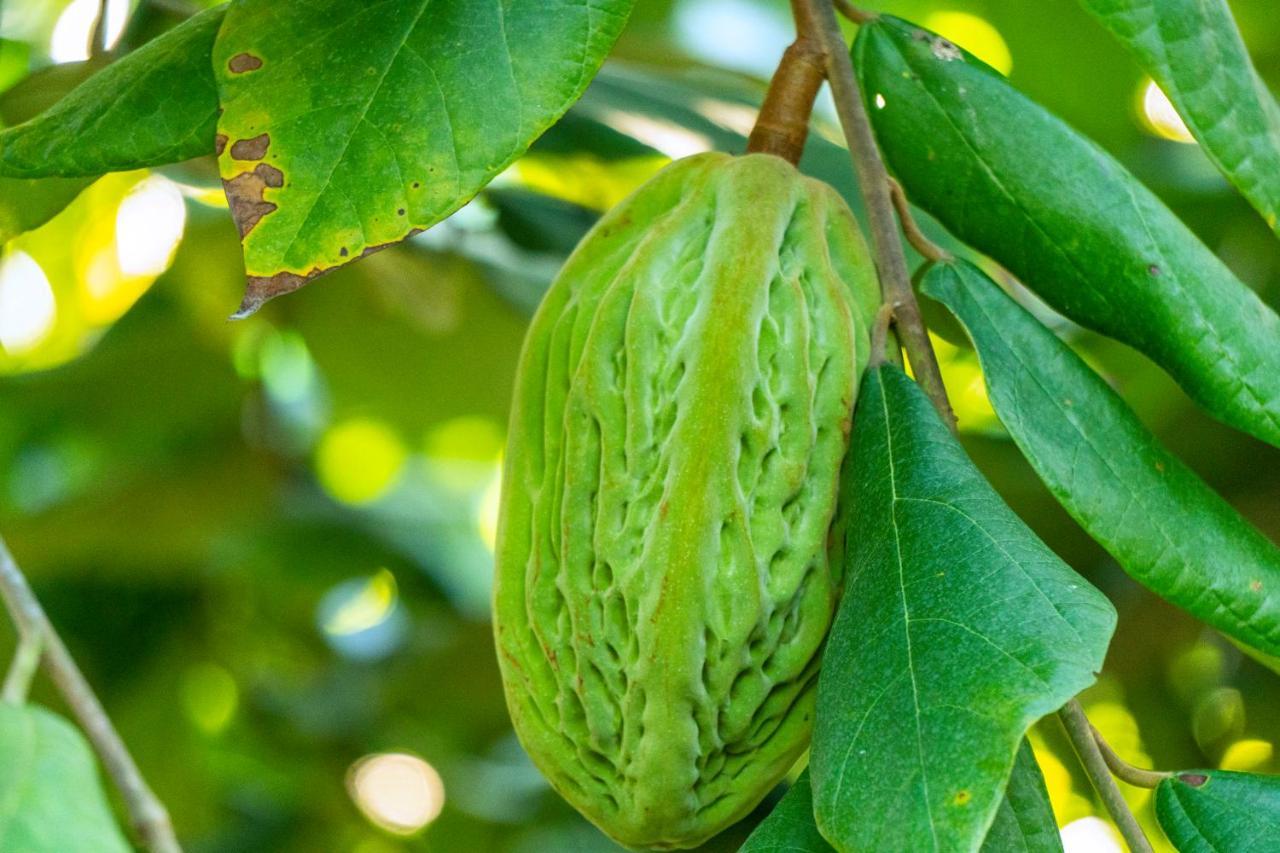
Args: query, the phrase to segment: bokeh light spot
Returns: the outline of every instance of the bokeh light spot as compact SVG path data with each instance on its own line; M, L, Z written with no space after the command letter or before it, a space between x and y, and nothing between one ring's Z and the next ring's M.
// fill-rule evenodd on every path
M335 607L323 618L323 630L328 634L336 636L351 635L374 628L386 620L397 602L397 585L393 574L384 568L354 589L343 591L351 593L334 600Z
M152 174L132 188L120 205L116 219L116 249L120 270L126 275L157 276L167 270L182 238L186 219L186 210L182 192L176 184L159 174Z
M57 311L55 296L49 281L40 265L25 251L13 251L0 260L0 346L11 355L18 355L36 348L53 329Z
M1123 853L1124 849L1121 845L1116 832L1106 821L1094 816L1088 816L1073 821L1062 827L1060 832L1064 853Z
M1219 763L1219 767L1224 770L1244 772L1257 771L1263 769L1272 759L1274 752L1273 744L1265 740L1255 739L1244 739L1231 744L1225 751Z
M357 505L370 503L382 497L397 481L405 465L408 453L398 435L384 423L366 418L355 418L335 425L324 434L317 450L315 464L320 485L333 497L343 503Z
M705 134L690 129L665 119L629 112L614 108L599 110L597 118L612 129L638 140L672 159L677 159L711 150L713 146L711 138Z
M494 471L494 476L482 494L477 507L476 514L477 530L482 540L491 553L495 550L499 513L502 482L502 464L496 464Z
M926 16L922 26L935 32L964 49L1006 76L1011 72L1013 65L1011 51L998 30L986 20L970 13L955 11L936 11Z
M107 48L113 46L122 34L130 12L130 0L108 0L104 3L99 0L72 0L57 19L50 39L49 54L53 62L62 63L89 60L91 53L91 41L94 35L100 9L105 13L105 39Z
M444 784L437 771L422 758L404 753L387 753L365 757L353 765L348 775L348 790L355 803L371 822L393 833L407 835L417 832L434 820L442 811L445 800Z
M181 688L182 700L188 717L199 729L207 734L216 734L224 730L234 717L239 701L239 691L233 678L227 670L214 664L201 664L189 668L184 675Z
M1168 140L1194 145L1195 140L1185 123L1168 97L1154 80L1148 78L1139 90L1139 113L1144 127L1155 136Z

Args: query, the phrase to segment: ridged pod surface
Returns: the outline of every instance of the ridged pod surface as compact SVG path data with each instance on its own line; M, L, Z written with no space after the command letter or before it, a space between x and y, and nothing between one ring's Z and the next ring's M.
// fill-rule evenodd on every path
M839 591L838 563L828 552L853 404L869 348L867 328L879 300L872 264L851 212L835 191L773 156L703 154L672 164L604 218L579 246L546 296L528 334L517 378L498 533L495 632L508 702L517 734L539 768L566 799L613 838L628 846L667 849L695 846L748 813L790 768L809 741L819 656Z

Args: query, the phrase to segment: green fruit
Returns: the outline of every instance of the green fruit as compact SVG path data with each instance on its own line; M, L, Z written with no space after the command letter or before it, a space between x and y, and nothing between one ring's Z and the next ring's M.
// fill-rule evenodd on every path
M835 191L769 155L704 154L676 162L605 217L581 243L546 296L529 331L519 368L506 461L497 554L494 630L515 731L535 762L565 798L613 838L628 846L670 849L694 846L747 814L791 767L809 741L819 655L838 593L839 562L827 551L837 507L837 485L878 295L872 264L851 212Z

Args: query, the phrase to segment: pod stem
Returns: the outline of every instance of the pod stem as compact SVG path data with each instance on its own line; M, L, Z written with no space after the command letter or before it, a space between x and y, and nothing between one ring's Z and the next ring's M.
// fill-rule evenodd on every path
M931 262L942 262L954 259L949 253L930 240L919 227L911 211L909 202L900 183L891 177L889 180L891 197L905 236L908 242L917 252Z
M1100 746L1100 739L1087 718L1078 700L1072 699L1057 714L1089 778L1128 846L1135 853L1152 853L1153 848L1139 825L1112 776L1106 756Z
M793 2L793 13L797 28L797 38L786 50L774 74L747 144L747 152L774 154L796 165L799 161L807 138L813 105L825 75L825 59L821 45L812 35L813 29L799 2Z
M907 353L916 380L949 428L954 432L956 423L933 347L911 284L893 202L890 177L875 141L868 114L836 13L836 0L793 0L798 27L810 26L825 55L827 79L831 85L837 111L850 151L867 212L884 302L892 307L897 335ZM874 16L851 7L844 12L860 23L873 20Z
M1097 729L1090 725L1091 732L1101 754L1110 772L1118 779L1136 787L1154 789L1164 780L1174 775L1167 771L1157 771L1138 767L1130 764L1120 757L1105 740Z
M19 661L34 647L38 648L46 671L59 690L122 795L134 828L146 848L155 853L181 853L166 810L146 783L133 759L96 696L51 623L3 540L0 537L0 594L17 628L20 640ZM29 680L29 673L11 670L11 689L16 698L24 678ZM21 668L26 663L16 661Z

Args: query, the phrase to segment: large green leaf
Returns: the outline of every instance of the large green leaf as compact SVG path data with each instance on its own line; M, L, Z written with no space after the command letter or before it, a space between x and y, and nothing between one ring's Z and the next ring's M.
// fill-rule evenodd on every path
M1061 838L1042 774L1029 743L1024 739L1019 749L1005 793L982 847L983 853L1059 853L1063 850Z
M1002 501L970 461L916 385L894 366L870 370L859 398L843 495L858 509L847 533L848 581L823 660L811 762L817 819L825 837L841 850L977 850L994 819L1020 743L1029 726L1092 683L1101 666L1116 618L1110 603L1051 552Z
M21 707L0 703L0 850L27 853L122 853L129 850L111 813L99 781L95 760L83 736L64 719L35 706Z
M1080 0L1130 51L1168 96L1205 152L1264 217L1268 224L1280 234L1280 107L1255 70L1225 0Z
M1137 581L1230 636L1272 655L1280 653L1280 551L1153 437L1113 389L1056 336L976 268L963 261L935 266L923 279L923 292L948 306L966 328L977 349L993 406L1014 440L1059 502Z
M1280 849L1280 777L1212 770L1198 770L1179 773L1161 782L1156 790L1156 813L1159 824L1180 853L1247 853Z
M0 177L87 177L178 161L213 152L218 105L217 92L208 58L226 7L218 7L199 14L94 75L42 115L0 133Z
M897 19L884 16L861 28L853 52L885 156L913 199L969 243L1000 261L1050 304L1079 323L1133 345L1166 369L1199 403L1221 420L1280 447L1280 318L1258 298L1151 193L1111 157L1013 88L996 72L942 38Z
M64 209L92 182L93 178L48 178L31 180L0 177L0 244L47 222Z
M284 4L269 0L236 0L213 52L224 112L219 122L220 165L232 211L242 234L249 285L242 313L323 273L431 226L458 208L515 159L582 94L620 32L634 0L484 0L445 2L391 0L363 3L329 0Z
M809 774L807 768L765 820L758 826L740 849L738 853L831 853L832 848L821 835L814 820L812 792Z

